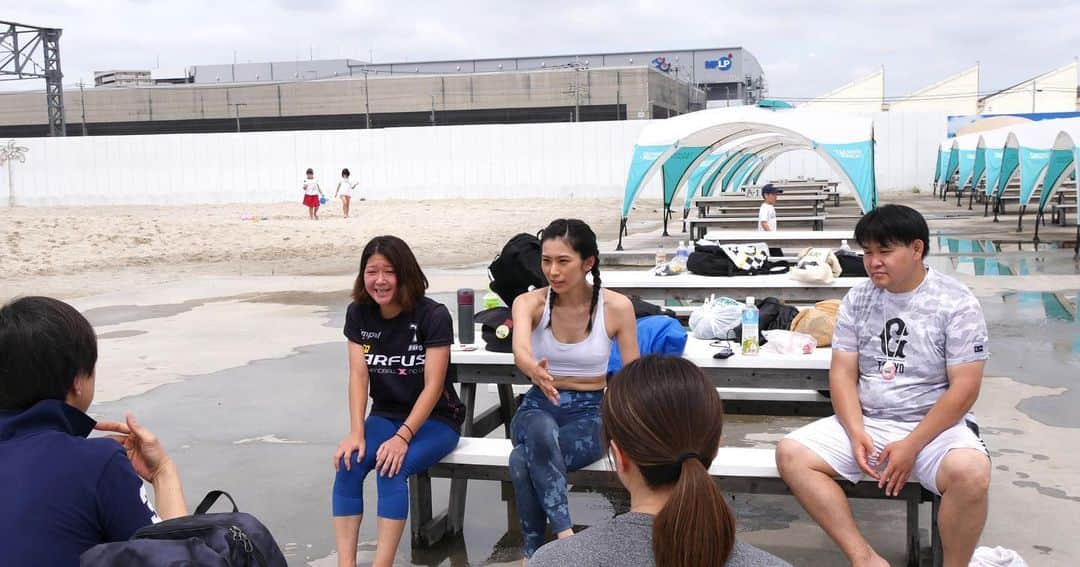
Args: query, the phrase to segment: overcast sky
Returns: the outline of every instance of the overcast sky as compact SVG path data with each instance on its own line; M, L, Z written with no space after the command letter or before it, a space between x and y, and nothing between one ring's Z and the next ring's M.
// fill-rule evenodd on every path
M982 63L981 91L993 91L1071 62L1080 52L1080 0L1048 0L1037 3L1013 0L949 1L888 0L883 2L823 0L705 1L701 0L620 2L611 1L453 2L277 0L223 2L206 0L6 0L0 4L0 20L64 29L61 50L65 84L92 80L94 70L170 68L219 63L239 62L348 57L361 60L396 61L742 46L755 55L762 64L772 97L808 97L821 94L884 66L886 97L900 96L959 72L978 61ZM43 88L43 81L0 82L0 90Z

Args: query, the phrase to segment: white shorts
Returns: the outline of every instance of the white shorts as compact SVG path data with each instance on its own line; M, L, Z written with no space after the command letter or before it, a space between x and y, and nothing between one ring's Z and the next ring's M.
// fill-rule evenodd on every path
M844 428L835 416L818 420L791 433L785 437L803 444L818 455L841 476L855 483L867 478L857 464L853 455L850 440ZM977 449L987 455L986 445L962 419L955 425L941 433L918 453L912 475L923 487L940 496L936 483L937 472L945 455L952 449L965 448ZM919 423L877 419L863 416L864 428L871 437L876 450L880 451L888 444L902 439L912 432Z

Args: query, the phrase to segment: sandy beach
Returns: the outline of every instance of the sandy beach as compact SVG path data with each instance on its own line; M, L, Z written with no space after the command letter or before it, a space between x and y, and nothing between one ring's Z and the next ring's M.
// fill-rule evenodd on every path
M616 200L506 200L368 201L353 203L351 219L342 218L340 202L332 201L320 209L320 221L309 221L306 208L297 202L261 205L78 207L0 209L0 268L3 274L0 301L28 292L70 298L159 284L202 275L320 275L353 273L365 243L376 234L396 234L408 241L424 267L464 266L490 261L508 239L518 232L539 230L553 219L567 216L585 219L604 241L617 237L620 203ZM656 218L657 201L637 204L637 210Z

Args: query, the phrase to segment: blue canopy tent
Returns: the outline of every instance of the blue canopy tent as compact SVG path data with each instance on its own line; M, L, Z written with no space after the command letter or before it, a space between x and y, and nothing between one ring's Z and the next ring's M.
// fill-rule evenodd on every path
M1053 120L1027 123L1012 127L1005 140L1005 151L1016 149L1017 165L1020 176L1019 210L1017 230L1022 230L1023 217L1038 182L1042 176L1049 161L1053 144L1059 130L1053 124ZM1004 191L1004 184L1000 184L999 195Z
M1052 121L1058 123L1055 127L1058 132L1052 145L1043 180L1043 188L1038 207L1038 217L1036 223L1035 239L1038 239L1039 221L1044 214L1047 205L1066 179L1076 174L1078 168L1080 156L1080 119L1066 119ZM1077 215L1078 221L1078 234L1080 234L1080 215ZM1080 248L1080 241L1076 244Z
M744 137L765 133L782 134L805 143L828 163L852 188L857 201L864 212L874 208L877 202L872 123L870 119L804 110L769 111L753 107L735 107L699 111L652 123L640 134L629 169L621 218L619 250L633 202L658 169L662 169L681 148L689 149L680 160L664 173L664 214L665 230L671 207L668 190L671 186L671 199L681 183L704 159L709 151ZM668 181L677 179L673 186Z
M940 196L942 200L946 199L947 190L950 182L954 175L958 175L959 171L959 153L955 138L947 140L948 144L948 150L946 164L943 170L942 177L940 181Z

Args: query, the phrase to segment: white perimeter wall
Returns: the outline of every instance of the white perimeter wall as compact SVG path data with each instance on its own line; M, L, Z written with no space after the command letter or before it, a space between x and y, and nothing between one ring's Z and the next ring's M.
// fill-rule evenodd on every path
M494 198L621 198L634 143L648 120L524 125L450 126L362 130L49 138L20 139L17 144L29 147L25 163L12 163L16 201L21 206L143 204L187 204L241 202L274 202L301 199L300 182L307 167L314 168L325 192L332 196L341 168L349 167L362 195L370 199ZM932 178L937 147L946 130L944 113L874 113L878 185L881 192L928 185ZM766 177L835 176L822 160L808 151L781 156L766 172ZM8 165L0 166L0 206L6 206ZM659 180L657 175L641 196L659 198Z

